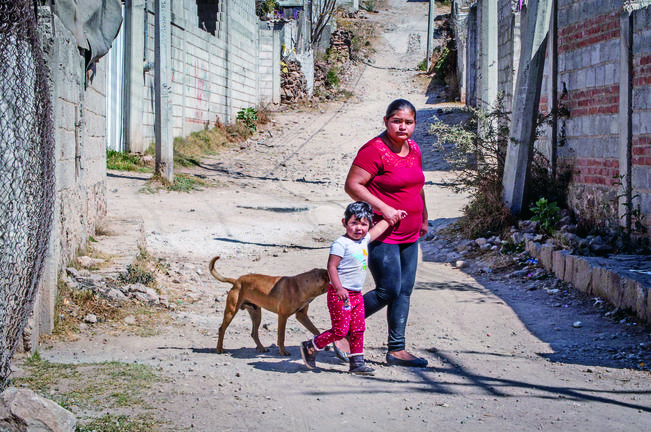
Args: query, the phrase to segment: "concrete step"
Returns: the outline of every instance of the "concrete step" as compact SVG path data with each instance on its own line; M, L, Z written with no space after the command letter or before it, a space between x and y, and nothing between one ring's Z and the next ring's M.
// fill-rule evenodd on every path
M109 217L103 221L97 235L93 236L95 241L89 243L92 250L97 256L105 256L109 257L110 265L104 266L94 272L105 275L113 275L125 272L128 265L133 264L142 250L146 252L146 239L143 219L138 219L113 217Z

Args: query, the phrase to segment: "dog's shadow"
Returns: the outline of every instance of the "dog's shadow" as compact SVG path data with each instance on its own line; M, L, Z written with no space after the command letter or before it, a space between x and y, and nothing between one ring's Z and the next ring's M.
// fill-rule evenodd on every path
M280 356L277 345L272 345L264 352L259 352L254 348L247 348L225 349L225 354L216 354L215 348L189 348L194 354L213 354L217 356L222 356L240 359L245 359L256 360L247 363L252 367L264 371L285 373L318 372L339 372L343 373L347 371L348 364L343 362L336 357L332 351L325 351L318 356L319 368L314 370L307 369L302 360L299 347L285 347L290 352L291 356Z

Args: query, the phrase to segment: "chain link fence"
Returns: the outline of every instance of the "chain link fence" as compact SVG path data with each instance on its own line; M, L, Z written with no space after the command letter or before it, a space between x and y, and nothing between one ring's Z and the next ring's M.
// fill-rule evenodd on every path
M28 0L0 0L0 287L0 391L7 387L10 371L10 363L20 341L23 330L32 311L38 284L43 268L48 246L54 199L54 142L46 68L37 32L34 4Z

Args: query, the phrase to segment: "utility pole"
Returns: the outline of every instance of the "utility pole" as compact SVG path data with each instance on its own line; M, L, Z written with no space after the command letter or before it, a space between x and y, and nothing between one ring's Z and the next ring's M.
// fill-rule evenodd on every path
M432 65L431 61L433 49L432 45L433 45L434 24L435 4L435 0L429 0L428 26L427 40L426 49L426 72L430 72L429 71Z
M533 143L535 139L536 125L547 42L552 4L552 0L530 0L527 5L522 32L522 46L517 79L516 89L513 100L510 134L504 170L503 183L504 192L503 201L514 214L520 214L523 206L531 161Z
M155 170L162 180L173 184L173 140L169 101L170 95L169 73L171 53L171 23L170 0L156 0L155 9L155 58L154 62L155 78L155 135L156 163Z

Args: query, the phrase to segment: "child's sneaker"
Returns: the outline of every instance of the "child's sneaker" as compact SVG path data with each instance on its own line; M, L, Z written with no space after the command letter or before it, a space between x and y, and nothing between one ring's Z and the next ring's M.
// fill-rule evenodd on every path
M353 374L362 375L367 375L371 376L374 375L375 370L365 365L364 359L363 355L350 355L349 358L350 365L349 369L349 373Z
M316 364L315 362L316 356L318 352L311 339L310 341L305 341L301 343L301 355L304 362L306 366L310 369L316 368Z

